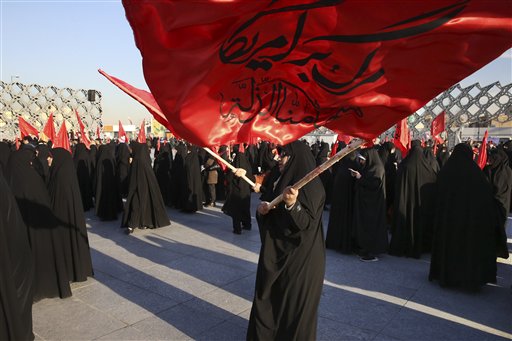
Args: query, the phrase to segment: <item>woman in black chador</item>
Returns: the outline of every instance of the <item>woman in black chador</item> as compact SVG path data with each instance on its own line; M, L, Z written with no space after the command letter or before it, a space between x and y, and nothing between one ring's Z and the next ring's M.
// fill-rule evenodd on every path
M325 193L320 179L316 178L298 191L290 187L315 167L315 161L308 147L300 141L295 141L284 147L281 162L281 176L273 188L268 188L262 199L270 201L282 193L284 201L275 208L269 209L268 202L263 202L259 205L257 217L262 244L259 257L255 288L255 294L247 334L247 340L290 340L295 339L316 340L317 314L325 270L325 251L322 224L322 215L325 198Z
M48 186L53 212L57 220L58 225L64 238L63 243L64 255L68 273L69 280L73 282L81 282L86 280L93 275L92 264L83 208L79 188L71 155L68 151L62 148L52 148L53 160L50 169L50 180Z
M122 208L122 202L118 187L118 183L116 179L115 145L111 142L101 147L99 153L96 169L96 180L95 203L96 215L102 220L116 220L118 211Z
M129 232L133 232L133 228L156 228L169 225L169 220L156 178L151 166L151 162L147 146L148 145L136 142L132 142L130 145L132 152L133 159L131 167L129 182L129 190L127 200L125 204L122 222L122 227L127 227Z
M496 256L507 258L506 237L503 227L506 217L494 195L492 188L484 174L473 160L473 154L470 145L460 143L455 147L450 157L438 175L436 184L437 188L433 227L434 231L430 269L429 280L439 280L441 286L449 286L460 287L474 290L487 283L496 283Z
M162 197L166 206L172 206L172 198L171 193L172 189L171 184L171 177L173 161L173 157L171 149L170 144L166 144L161 147L157 157L154 163L154 170L160 190Z
M129 181L130 163L130 151L128 147L125 143L119 143L116 148L116 174L119 188L119 192L122 198L126 198L128 194Z
M92 190L91 172L90 157L86 147L83 143L77 144L73 158L74 165L75 167L82 201L83 205L83 210L86 211L93 207Z
M395 200L392 229L389 253L396 256L403 256L419 258L423 252L429 252L431 247L431 228L432 206L434 199L434 189L436 178L436 173L431 163L426 157L419 140L414 140L411 144L411 148L407 156L399 166L396 179L395 194ZM434 161L437 166L437 161Z
M328 226L326 237L326 248L333 249L348 254L354 252L354 248L353 213L354 187L355 180L351 173L350 169L356 169L356 154L353 152L346 156L339 162L333 184L332 200Z
M187 148L187 153L184 159L184 179L182 179L184 187L182 190L182 211L189 213L193 213L203 208L203 189L201 175L201 165L196 146L189 145Z
M388 245L386 218L385 181L385 172L384 167L376 149L371 148L363 150L358 158L361 163L361 171L351 172L356 179L354 202L354 220L353 220L355 236L360 249L359 254L362 261L373 261L378 260L375 255L386 252Z
M22 149L12 154L8 163L8 174L9 184L17 203L24 221L28 228L30 244L35 266L34 289L34 301L46 298L59 297L63 298L71 296L71 292L63 247L63 237L51 208L50 196L41 176L35 171L32 165L35 158L35 151L29 147L23 147Z
M32 313L34 268L32 254L29 243L28 231L19 211L17 204L4 178L2 170L0 166L0 193L2 193L2 200L0 200L0 322L0 340L33 340L34 336L32 332Z
M244 175L252 181L254 182L255 178L252 173L252 168L245 154L240 151L240 145L235 145L233 148L235 155L232 165L238 170L234 173L231 171L226 174L226 178L228 183L228 189L227 198L222 208L223 212L232 218L233 233L238 234L242 234L242 229L249 230L252 228L251 221L250 207L251 193L251 185L244 180L241 176Z

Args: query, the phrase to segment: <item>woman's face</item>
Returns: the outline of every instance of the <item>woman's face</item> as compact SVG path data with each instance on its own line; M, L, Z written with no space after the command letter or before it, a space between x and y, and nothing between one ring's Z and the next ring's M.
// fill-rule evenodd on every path
M282 156L281 156L278 162L279 171L282 173L284 169L285 165L288 161L289 160L289 156L288 155L284 155Z

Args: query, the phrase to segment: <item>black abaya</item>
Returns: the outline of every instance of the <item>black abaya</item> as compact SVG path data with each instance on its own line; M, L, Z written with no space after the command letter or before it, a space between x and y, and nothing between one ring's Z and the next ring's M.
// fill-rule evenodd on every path
M438 280L442 286L451 286L475 289L487 283L496 283L496 257L500 250L506 249L506 240L503 227L505 216L494 196L492 188L484 174L473 160L473 154L470 146L461 143L455 147L453 153L438 175L436 184L437 188L436 202L434 214L434 233L429 280ZM508 253L501 256L508 257Z
M182 210L189 213L192 213L202 209L204 200L203 196L203 192L200 163L199 157L197 151L197 147L193 146L189 146L187 154L184 159L184 163L185 183L186 187L184 190L182 201L183 206Z
M115 145L110 143L100 148L96 169L96 180L95 203L96 215L102 220L117 220L117 213L122 207L122 202L118 187L118 183L116 178Z
M122 227L129 227L133 228L140 227L156 228L169 225L169 220L161 194L158 185L156 177L151 167L151 161L146 144L132 142L131 145L133 156L129 181L129 190L127 200L125 204L122 222Z
M125 143L119 143L116 148L116 173L118 184L118 189L120 194L122 198L126 198L128 194L129 183L130 161L130 151L128 147Z
M154 170L160 191L165 204L168 206L172 206L171 185L171 181L172 167L173 161L172 152L169 143L162 146L154 163Z
M81 196L81 200L83 205L83 210L86 211L93 207L91 172L90 157L86 147L84 143L80 143L76 146L73 160L74 164L78 181L79 188Z
M407 156L399 166L396 179L394 212L391 233L392 231L389 253L396 256L403 256L419 258L423 252L430 252L431 240L431 223L434 189L436 178L436 173L433 168L431 163L426 158L419 141L415 139Z
M316 339L317 315L325 270L325 252L322 223L322 217L325 195L320 179L316 178L299 190L296 204L288 211L282 203L264 215L258 215L258 222L262 242L257 271L254 297L247 334L247 340L288 340L297 339L312 340ZM281 176L274 189L270 189L269 200L281 193L287 186L292 185L315 167L315 161L307 146L298 140L284 147L290 157Z
M366 158L366 162L361 171L361 178L355 181L354 214L354 228L356 239L362 255L372 254L373 255L386 252L388 245L388 240L386 222L385 178L385 171L376 149L363 149L362 154Z
M11 154L8 165L8 174L9 184L18 204L23 219L28 228L31 248L35 266L34 291L34 301L44 298L59 297L63 298L71 296L71 292L64 255L63 244L63 237L58 229L56 219L51 209L50 197L43 180L31 165L35 158L35 153L27 147Z
M68 275L69 280L73 282L81 282L86 280L93 275L92 265L84 212L80 194L78 181L75 175L75 171L72 158L69 152L62 148L52 148L53 160L50 169L50 180L48 186L53 212L57 220L61 232L64 237L63 242L64 256L67 267Z
M337 250L343 253L351 253L354 251L353 238L354 238L353 221L354 178L348 168L356 169L355 153L353 152L346 156L339 162L334 180L332 195L332 199L327 232L326 237L326 248Z
M27 227L23 221L14 197L4 178L2 169L0 169L0 193L2 193L2 200L0 200L0 314L0 340L33 340L34 336L32 332L32 312L34 269L32 254L30 247Z

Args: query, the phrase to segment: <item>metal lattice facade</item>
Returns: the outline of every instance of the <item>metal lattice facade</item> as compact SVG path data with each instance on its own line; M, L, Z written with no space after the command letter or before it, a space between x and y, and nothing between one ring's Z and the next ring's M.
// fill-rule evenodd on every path
M443 111L446 113L445 119L446 131L449 145L453 146L455 139L455 134L459 131L461 127L468 127L475 124L480 124L484 126L502 125L512 121L512 83L504 86L503 87L499 81L486 86L482 86L478 83L476 83L464 88L457 84L453 86L430 101L422 108L407 118L413 139L430 138L430 129L432 120ZM383 136L393 137L394 128L384 134Z
M75 109L79 114L81 119L85 126L86 131L95 132L97 127L102 127L102 122L101 93L94 90L95 96L95 101L88 101L88 90L82 89L60 88L52 86L43 86L35 84L7 83L0 81L0 139L7 139L12 140L19 135L18 124L18 117L21 116L40 131L42 130L50 114L53 113L54 120L57 132L65 119L67 129L77 131L79 128L75 113Z

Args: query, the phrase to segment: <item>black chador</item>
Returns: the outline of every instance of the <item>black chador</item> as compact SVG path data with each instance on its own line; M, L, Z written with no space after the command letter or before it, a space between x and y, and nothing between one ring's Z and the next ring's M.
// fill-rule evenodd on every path
M28 228L31 248L35 265L34 296L35 301L45 298L58 297L62 298L71 296L71 292L63 248L63 237L58 228L56 219L51 209L50 196L41 176L32 167L35 157L34 151L29 147L25 147L11 155L8 164L8 174L9 184L17 202L24 221Z
M63 246L65 260L67 267L69 281L76 282L86 281L88 277L93 275L92 265L84 212L80 194L78 181L75 175L75 171L71 154L66 150L62 148L52 148L53 161L50 170L50 180L48 186L53 211L63 238Z
M30 247L27 227L23 221L14 197L4 178L2 169L0 167L0 192L2 196L0 203L0 326L0 340L34 340L32 329L32 313L34 269L32 253Z
M360 171L361 178L355 180L354 215L354 229L361 256L372 256L387 251L388 241L386 222L385 180L385 171L376 149L364 149L361 154L366 160Z
M116 148L116 174L119 188L119 192L122 198L126 198L128 194L129 175L130 169L130 151L128 147L125 143L119 143Z
M320 178L324 187L326 194L326 200L325 204L328 205L331 203L331 199L332 177L331 169L330 168L320 174ZM329 144L325 142L321 142L319 151L316 157L316 165L318 166L324 163L328 160L329 150Z
M42 178L45 183L48 183L49 179L49 166L48 159L50 156L50 150L47 144L43 143L39 143L36 147L36 152L37 158L33 162L33 166L34 168Z
M118 187L118 184L116 176L115 145L113 143L109 143L100 147L96 170L96 180L95 203L96 215L102 220L116 220L118 211L122 208L122 202Z
M171 178L171 199L173 204L175 208L179 209L183 209L184 207L187 189L186 175L185 170L185 159L187 155L188 148L185 144L180 142L180 143L176 145L176 153L174 158L173 163Z
M257 216L262 244L259 257L255 287L255 292L247 334L247 340L293 340L297 339L310 340L316 339L318 305L320 299L325 270L325 250L322 223L322 216L325 194L320 178L316 178L299 190L297 201L290 210L286 209L283 202L266 214ZM275 186L271 186L265 194L265 198L271 200L283 192L286 187L294 184L315 167L315 161L308 146L298 140L284 147L284 151L289 157Z
M228 191L226 200L222 208L223 212L232 218L233 228L233 232L237 234L241 233L242 229L250 230L252 228L251 223L250 204L251 206L251 185L244 180L243 178L235 176L233 172L229 171L226 175L228 186ZM251 170L251 166L245 154L239 150L239 145L235 145L233 149L236 155L235 156L232 165L236 168L241 168L246 170L246 177L253 181L255 180Z
M397 168L399 161L397 160L396 147L392 142L384 142L379 149L378 152L385 169L385 180L387 212L388 222L390 222L392 214L391 215L393 204L394 206L395 187Z
M503 226L506 217L495 197L492 188L484 174L473 160L473 154L470 145L460 143L455 147L452 154L438 175L436 184L437 190L433 222L434 233L429 280L438 280L442 286L450 286L476 289L487 283L496 283L496 256L508 257L508 254L501 254L500 250L506 250L506 238Z
M154 170L157 180L165 205L172 206L172 198L171 193L172 189L171 184L171 178L173 161L173 157L171 149L170 144L166 144L161 147L157 157L154 162Z
M436 173L431 164L427 159L421 147L420 141L414 140L407 156L399 166L396 179L395 194L395 201L389 253L393 255L419 258L423 252L430 252L431 242L431 223L434 189L436 178ZM435 158L434 161L437 165Z
M127 200L125 204L122 222L122 227L135 228L155 228L169 225L169 220L156 178L151 166L151 162L147 146L148 145L135 142L130 143L132 151L133 159L131 167L129 182L129 190Z
M82 201L83 205L83 210L86 211L93 207L92 183L91 178L91 172L90 155L84 143L77 144L73 158L74 165L75 167Z
M496 198L502 205L504 212L507 212L511 204L512 186L512 170L509 166L509 160L507 155L503 149L494 149L489 154L489 165L484 168L484 172L492 185Z
M184 169L185 179L184 183L186 187L182 193L184 195L182 199L182 210L185 212L192 213L202 209L203 207L204 197L201 175L200 160L197 151L197 147L193 146L188 146L188 151L184 159Z
M355 179L351 174L350 169L356 169L355 152L352 152L340 161L337 168L333 186L331 207L327 232L326 237L326 248L337 250L343 253L352 253L354 250L353 212L354 188Z
M6 166L10 155L11 153L11 148L8 144L4 142L0 142L0 169L5 172L4 173L5 175L6 170Z

